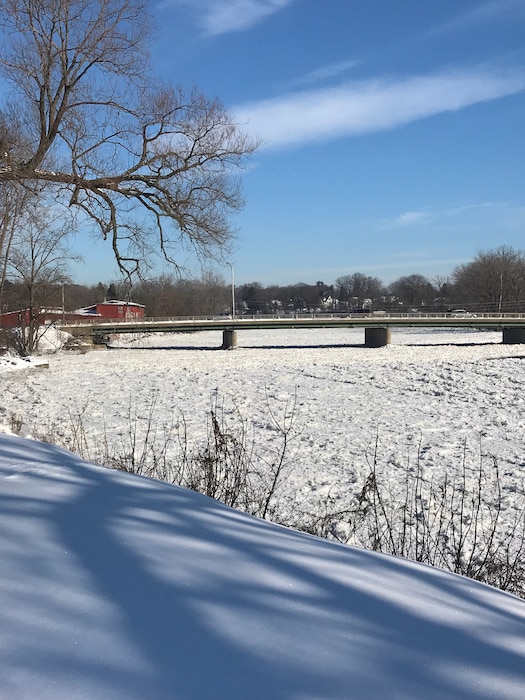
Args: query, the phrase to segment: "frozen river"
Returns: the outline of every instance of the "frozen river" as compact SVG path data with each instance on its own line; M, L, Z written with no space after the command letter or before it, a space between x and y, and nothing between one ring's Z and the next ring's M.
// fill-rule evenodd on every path
M49 356L49 369L37 373L1 372L0 424L19 427L22 434L52 438L67 446L84 440L86 456L94 458L103 440L124 449L132 423L139 438L152 418L157 431L178 431L183 423L189 441L204 440L210 408L215 407L233 431L243 424L256 451L270 460L278 453L281 438L272 416L283 427L293 413L287 457L290 469L287 485L300 499L341 494L361 486L374 452L378 463L392 475L418 460L431 473L458 469L465 458L474 470L482 455L496 459L505 479L507 504L523 498L525 403L525 345L502 345L500 332L467 330L394 330L391 345L377 349L365 348L362 329L241 331L237 350L221 351L222 333L207 332L119 339L120 347L81 355L62 352Z

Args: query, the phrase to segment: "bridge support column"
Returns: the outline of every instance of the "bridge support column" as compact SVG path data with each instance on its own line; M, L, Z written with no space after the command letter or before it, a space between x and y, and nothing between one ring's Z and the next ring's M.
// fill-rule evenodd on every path
M223 332L223 340L222 349L232 349L237 347L237 331L230 329L225 329Z
M106 348L110 341L110 336L107 334L99 333L95 333L92 337L92 341L93 347L98 349L104 347L102 348Z
M503 337L502 342L505 344L525 344L525 327L503 327Z
M391 329L383 327L376 328L373 327L365 328L365 347L376 348L385 346L391 343Z

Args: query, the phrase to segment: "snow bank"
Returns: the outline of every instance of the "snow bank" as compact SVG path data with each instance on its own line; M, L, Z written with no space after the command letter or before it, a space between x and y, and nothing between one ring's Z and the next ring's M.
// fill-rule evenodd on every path
M525 602L467 579L413 563L323 541L255 519L185 489L85 464L73 455L51 445L0 435L0 630L0 697L12 700L93 700L327 700L402 698L408 700L519 700L525 697Z

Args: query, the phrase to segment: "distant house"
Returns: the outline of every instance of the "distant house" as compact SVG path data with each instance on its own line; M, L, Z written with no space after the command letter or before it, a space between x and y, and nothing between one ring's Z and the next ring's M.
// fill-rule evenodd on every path
M81 318L86 316L110 320L127 320L131 321L138 320L143 320L145 312L145 306L132 302L113 300L93 304L94 305L75 311L73 316ZM67 314L67 318L71 318L71 314Z

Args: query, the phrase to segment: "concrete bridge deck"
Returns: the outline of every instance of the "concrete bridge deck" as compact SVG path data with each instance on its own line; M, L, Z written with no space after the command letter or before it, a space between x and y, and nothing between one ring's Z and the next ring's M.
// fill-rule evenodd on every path
M254 316L202 318L197 317L185 318L153 318L140 321L104 321L100 319L92 319L59 324L59 328L76 336L92 338L94 342L106 343L109 336L127 333L164 333L205 331L214 330L223 331L223 347L235 347L237 331L246 329L313 328L365 328L365 344L371 347L378 347L388 344L391 339L391 329L396 327L481 328L503 330L503 342L514 343L525 343L525 314L417 314L389 314L376 312L369 315L361 314L329 314L261 315Z

